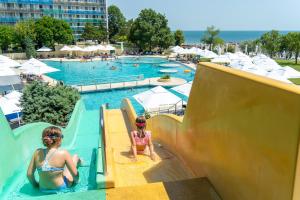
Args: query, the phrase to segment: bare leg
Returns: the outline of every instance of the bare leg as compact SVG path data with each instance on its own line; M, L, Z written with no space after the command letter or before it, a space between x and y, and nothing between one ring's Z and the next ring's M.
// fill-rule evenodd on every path
M73 177L70 172L68 168L66 166L63 173L63 177L64 176L67 178L68 182L68 187L72 186L74 180ZM73 155L72 159L76 167L77 165L78 167L79 162L81 161L77 154L76 154L74 155Z

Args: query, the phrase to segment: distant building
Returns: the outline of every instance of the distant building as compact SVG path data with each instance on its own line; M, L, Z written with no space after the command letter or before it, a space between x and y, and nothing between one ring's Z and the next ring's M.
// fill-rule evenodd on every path
M107 19L107 15L106 0L0 0L0 24L14 24L19 21L29 19L37 19L43 16L50 16L55 18L64 20L69 23L73 31L75 38L79 39L83 31L85 23L89 22L95 25L99 25L100 22L105 26L107 25L106 21Z

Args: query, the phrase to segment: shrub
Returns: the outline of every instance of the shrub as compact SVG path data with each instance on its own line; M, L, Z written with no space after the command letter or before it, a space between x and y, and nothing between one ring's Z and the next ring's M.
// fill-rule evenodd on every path
M165 75L160 78L162 79L170 79L171 78L170 75Z
M75 106L76 102L81 98L79 92L75 89L67 86L59 85L52 87L48 86L47 84L36 81L25 87L21 101L21 105L23 108L23 119L26 123L39 122L47 122L56 125L65 126L67 123Z

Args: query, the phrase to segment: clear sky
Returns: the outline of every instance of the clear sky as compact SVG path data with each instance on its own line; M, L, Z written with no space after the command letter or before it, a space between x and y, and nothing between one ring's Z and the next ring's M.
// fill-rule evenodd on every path
M178 29L187 30L205 30L207 26L214 25L222 30L269 30L273 29L280 30L300 30L300 0L107 0L109 5L115 4L120 8L127 19L133 18L137 17L141 9L150 8L165 14L169 21L169 25L172 30Z

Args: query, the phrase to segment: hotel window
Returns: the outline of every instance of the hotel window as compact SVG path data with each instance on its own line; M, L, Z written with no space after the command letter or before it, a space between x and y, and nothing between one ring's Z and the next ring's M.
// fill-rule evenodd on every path
M34 9L34 5L32 4L30 4L30 9Z
M31 13L31 17L34 18L34 13Z
M62 18L62 14L59 14L59 18L61 19Z
M42 9L43 7L43 5L39 5L39 8Z
M53 8L53 6L51 4L50 7L51 11Z
M59 4L58 9L61 10L61 5L60 6Z

